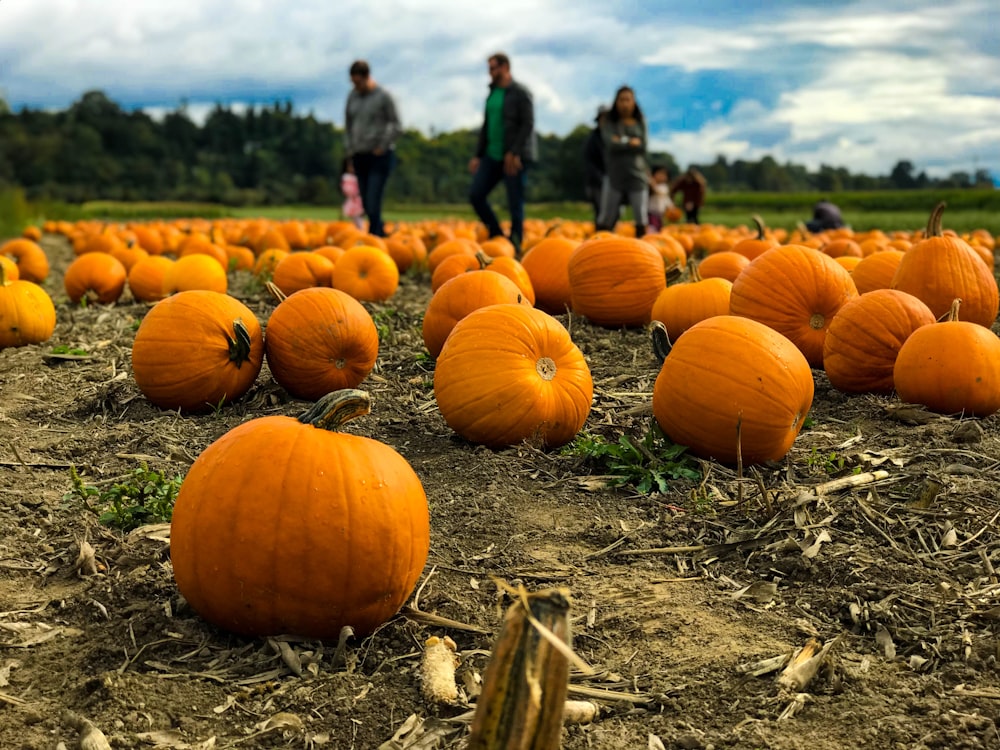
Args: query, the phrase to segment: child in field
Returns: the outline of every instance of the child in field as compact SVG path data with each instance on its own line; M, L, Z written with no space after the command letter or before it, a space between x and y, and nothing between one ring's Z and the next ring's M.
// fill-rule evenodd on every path
M340 185L340 189L345 198L342 207L342 215L352 221L357 228L362 229L364 210L360 192L359 182L350 160L344 159Z
M662 165L653 165L651 169L649 192L648 217L648 223L651 229L658 232L662 229L665 214L673 205L669 192L669 174L667 168Z

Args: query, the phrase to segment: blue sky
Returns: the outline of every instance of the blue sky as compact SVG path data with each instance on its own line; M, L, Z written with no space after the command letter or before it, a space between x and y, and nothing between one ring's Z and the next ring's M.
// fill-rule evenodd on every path
M186 100L195 119L220 101L235 107L291 99L298 110L341 125L351 60L369 59L375 78L396 96L405 125L428 132L479 126L487 84L486 57L499 48L511 55L513 75L533 89L538 130L563 136L578 124L591 122L598 104L609 102L621 83L632 85L647 116L653 149L670 151L681 165L725 158L756 160L767 154L816 169L821 163L870 174L887 174L901 158L934 176L985 168L1000 176L1000 1L956 0L947 3L912 0L805 1L713 0L616 3L605 0L506 0L502 3L448 0L5 0L0 3L0 93L13 108L65 108L88 89L101 89L125 108L144 108L157 116Z

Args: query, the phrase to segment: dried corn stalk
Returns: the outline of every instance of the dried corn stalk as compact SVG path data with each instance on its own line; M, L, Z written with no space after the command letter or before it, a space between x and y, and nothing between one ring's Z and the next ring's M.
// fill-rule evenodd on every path
M569 606L568 590L552 589L533 593L519 592L518 600L509 608L486 670L482 692L477 702L468 744L469 750L555 750L559 749L568 687L571 633L568 614Z

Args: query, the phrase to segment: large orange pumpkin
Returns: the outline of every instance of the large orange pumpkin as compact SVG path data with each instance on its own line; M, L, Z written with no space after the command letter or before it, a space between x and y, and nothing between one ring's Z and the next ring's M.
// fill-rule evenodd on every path
M938 413L985 417L1000 410L1000 339L990 330L981 325L959 320L960 303L955 299L946 320L919 328L901 345L893 371L895 386L900 399L908 403L920 404Z
M942 233L941 218L945 206L942 202L936 206L929 219L925 238L913 245L904 255L900 261L892 282L892 287L911 294L924 301L938 319L948 313L954 299L962 299L962 320L990 328L996 319L1000 305L997 282L991 269L965 241L956 236Z
M580 243L576 240L561 236L551 236L543 238L529 249L520 262L530 278L535 295L535 303L538 308L553 314L564 314L571 305L571 294L568 268L569 258Z
M355 387L363 381L372 370L377 359L379 344L377 327L364 306L348 294L331 288L313 287L295 292L279 303L268 320L265 339L265 352L270 371L278 383L295 398L315 400L332 391Z
M878 289L851 299L838 312L831 323L824 341L823 364L831 385L844 392L853 393L870 392L888 394L894 390L893 370L900 347L916 329L935 322L934 316L924 303L913 296L897 290Z
M870 254L862 259L850 272L859 294L864 294L879 289L887 289L891 287L892 279L905 252L895 249L885 249Z
M734 465L740 457L747 464L781 459L789 450L803 425L814 395L814 382L808 362L795 345L773 329L750 319L727 315L710 318L691 327L676 342L663 363L654 385L653 410L658 424L675 443L687 446L693 454Z
M665 268L661 254L649 243L636 239L611 236L590 239L578 246L569 258L568 266L573 312L586 317L595 325L611 327L633 327L645 325L650 321L652 307L658 295L666 287Z
M663 323L671 341L676 341L681 334L695 324L710 317L728 314L733 283L723 278L700 279L696 266L691 281L668 285L658 296L651 311L651 318Z
M733 282L730 306L731 314L753 319L776 330L798 346L812 367L822 367L823 343L830 322L844 303L858 294L849 273L832 258L812 248L799 245L784 245L767 251L753 260Z
M163 299L167 294L165 287L166 274L176 261L164 255L151 255L139 261L130 269L127 278L128 286L135 300L143 302L153 302Z
M132 351L133 376L139 388L149 401L162 408L189 411L204 411L239 398L249 390L261 369L264 351L263 337L259 323L251 310L234 297L208 290L192 290L180 292L157 303L147 314L137 330Z
M548 314L523 304L498 304L476 310L458 322L445 343L436 363L434 379L434 391L441 414L450 427L469 441L493 447L502 447L534 439L551 448L570 442L582 427L589 413L593 390L591 374L584 358L561 323Z
M368 411L367 394L347 390L320 401L302 417L270 416L247 421L216 440L193 463L179 490L171 525L171 558L178 589L196 612L221 628L247 636L293 635L335 640L344 626L351 626L358 636L367 635L394 615L412 591L426 563L429 547L429 511L421 481L406 460L390 446L368 438L330 431L347 419Z
M0 265L0 349L8 347L16 347L44 342L52 336L56 322L56 313L52 300L43 288L32 282L18 279L8 280L5 271L5 266Z

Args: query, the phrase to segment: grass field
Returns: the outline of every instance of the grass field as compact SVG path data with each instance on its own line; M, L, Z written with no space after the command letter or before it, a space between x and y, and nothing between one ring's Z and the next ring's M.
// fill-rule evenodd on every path
M302 205L233 207L213 203L96 201L79 205L52 203L29 204L17 190L0 191L0 236L17 235L27 224L38 224L47 219L126 221L191 217L216 218L225 217L287 219L295 218L333 221L341 218L339 206ZM1000 236L1000 190L953 190L949 191L887 191L838 193L831 196L842 208L845 220L855 229L911 230L924 227L931 208L940 200L945 200L944 226L960 233L982 228ZM720 193L710 195L701 216L703 222L733 226L752 223L752 215L759 214L769 226L790 229L811 216L811 205L821 196L807 193ZM384 210L388 221L437 220L451 218L473 220L475 216L469 204L402 204L389 201ZM542 219L588 220L592 218L589 205L582 202L529 203L527 217ZM505 213L502 191L498 191L494 203L503 219Z

